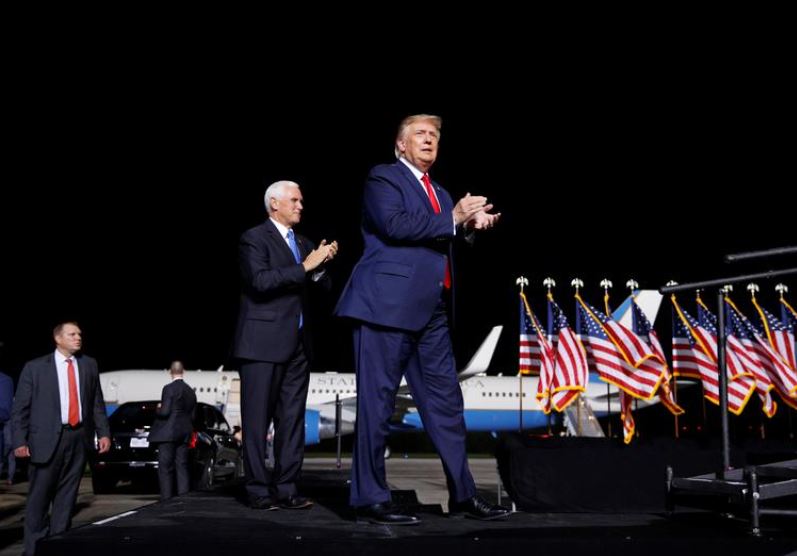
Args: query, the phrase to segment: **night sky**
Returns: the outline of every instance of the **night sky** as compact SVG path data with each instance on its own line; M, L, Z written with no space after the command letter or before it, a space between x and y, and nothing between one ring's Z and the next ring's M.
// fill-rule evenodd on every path
M585 79L528 88L510 82L476 90L468 80L417 99L315 81L304 87L314 101L301 100L290 85L275 83L241 96L234 84L170 88L119 79L88 95L74 89L54 96L42 91L18 105L2 197L2 287L0 291L0 336L3 370L16 377L24 361L52 350L51 328L62 319L76 319L83 327L85 352L97 358L102 370L167 367L171 359L181 358L189 369L227 367L238 302L237 237L264 218L264 186L281 178L299 182L306 200L301 232L316 241L338 239L341 253L330 269L335 284L330 298L318 303L315 370L353 371L348 328L329 314L361 250L359 230L361 187L370 166L390 161L397 122L410 113L427 112L443 116L440 155L431 175L457 198L468 192L487 195L504 217L496 229L479 236L474 247L457 246L456 355L463 366L491 325L506 325L492 371L517 372L517 275L530 278L529 298L542 313L544 276L554 276L559 286L554 295L573 320L570 279L577 275L586 282L585 299L600 304L600 278L611 278L617 304L626 295L622 285L632 276L645 288L656 288L672 278L681 282L797 266L794 255L743 265L724 265L723 254L795 245L793 200L793 142L783 138L794 130L793 96L775 77L742 87L693 72L617 82ZM774 308L772 284L762 284L761 300ZM656 323L660 335L669 336L669 310Z

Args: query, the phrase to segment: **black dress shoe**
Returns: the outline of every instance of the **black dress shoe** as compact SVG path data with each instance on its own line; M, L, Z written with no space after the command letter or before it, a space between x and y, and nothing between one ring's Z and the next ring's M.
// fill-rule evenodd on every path
M249 506L253 509L263 510L268 511L276 510L279 508L274 502L272 498L268 496L263 496L255 498L250 498L249 502Z
M449 502L449 517L467 517L480 520L495 520L508 518L512 511L505 507L497 505L492 505L481 497L477 495L461 502Z
M280 500L279 505L281 508L288 509L309 509L313 505L313 501L308 498L302 496L296 495L292 495L285 499Z
M379 503L357 508L357 521L383 525L415 525L421 522L416 516L406 513L400 511L390 503Z

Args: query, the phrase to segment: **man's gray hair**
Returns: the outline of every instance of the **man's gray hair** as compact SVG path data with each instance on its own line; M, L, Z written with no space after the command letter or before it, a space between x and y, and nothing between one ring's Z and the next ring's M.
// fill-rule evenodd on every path
M407 128L414 123L421 121L429 122L437 128L438 134L438 139L440 134L442 125L442 120L439 116L427 114L415 114L407 117L403 119L399 126L395 141L394 152L397 159L401 157L401 152L399 151L397 143L403 139Z
M280 180L269 185L265 192L264 199L265 206L268 214L272 214L273 211L271 207L270 200L273 199L280 199L284 197L288 188L299 188L298 183L286 180Z

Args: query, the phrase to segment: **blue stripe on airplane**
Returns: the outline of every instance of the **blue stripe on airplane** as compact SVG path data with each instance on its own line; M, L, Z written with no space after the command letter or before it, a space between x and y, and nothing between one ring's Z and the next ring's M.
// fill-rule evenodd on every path
M520 417L518 411L474 410L465 410L464 415L467 430L471 432L490 432L504 430L517 430L520 425ZM523 428L542 428L548 426L548 416L538 410L523 410ZM417 429L423 429L419 413L413 412L405 415L402 421L404 425Z

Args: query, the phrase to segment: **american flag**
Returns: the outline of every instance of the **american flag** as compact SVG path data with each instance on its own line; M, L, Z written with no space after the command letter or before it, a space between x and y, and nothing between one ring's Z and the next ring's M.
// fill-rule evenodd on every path
M716 367L714 363L698 344L696 339L690 332L686 324L686 317L682 318L681 313L685 314L678 304L674 295L670 297L672 302L672 351L673 373L676 377L682 377L698 379L702 379L703 374L712 370L716 373Z
M633 397L623 390L619 390L618 395L620 406L620 417L623 430L623 438L625 444L629 444L633 439L635 432L635 422L632 411L633 409ZM609 301L608 289L604 295L604 301L605 315L610 315L612 312ZM589 360L593 368L596 368L594 357Z
M540 335L538 331L540 327L535 325L536 318L531 311L524 293L521 292L519 301L520 317L519 360L519 372L523 375L528 375L539 371L541 356Z
M632 396L648 400L652 398L664 377L666 368L663 360L644 342L632 331L585 303L580 296L576 296L578 303L577 307L583 327L581 333L591 346L596 369L602 379L615 385Z
M585 390L588 380L588 368L585 350L574 332L570 327L565 314L549 294L548 301L549 327L549 334L555 345L555 354L552 380L550 384L550 395L552 407L561 412Z
M797 360L795 338L797 335L797 313L785 299L781 298L780 300L781 306L781 315L782 323L785 327L787 331L787 334L791 341L791 357L789 361L792 367L793 368L797 369Z
M520 349L520 366L521 374L530 374L538 371L539 377L536 396L544 413L549 414L551 407L551 394L555 363L555 356L550 342L544 334L538 319L531 309L524 294L520 293L521 328Z
M755 379L756 391L762 404L762 409L768 417L772 417L777 411L777 403L773 400L770 393L774 386L770 377L772 372L766 368L770 365L765 360L765 354L761 353L759 344L760 340L747 319L738 310L731 300L726 296L725 308L728 328L727 345L729 358L736 355L739 364Z
M673 303L681 321L694 341L694 346L699 349L700 355L697 366L704 389L704 397L715 404L719 404L719 385L717 345L716 317L703 305L699 302L698 311L703 320L699 322L679 306L673 296ZM755 383L751 376L741 374L734 376L731 365L727 363L726 368L728 400L728 410L735 414L740 415L755 389ZM726 356L726 362L730 363L730 358Z
M792 364L794 352L793 335L787 326L758 304L754 297L753 303L760 317L760 328L757 330L748 319L742 316L742 323L758 358L761 366L769 376L776 390L784 402L791 407L797 409L797 371Z
M759 333L767 340L770 345L782 358L785 363L793 370L797 371L797 362L795 362L795 323L797 323L797 317L790 313L785 305L782 305L782 320L777 319L775 316L759 305L754 298L753 302L759 314L761 321L759 328Z
M670 386L672 376L666 362L666 358L654 328L645 314L633 298L631 304L632 314L632 326L633 332L649 345L655 355L657 356L664 362L665 374L664 378L659 389L659 397L664 406L674 415L679 415L685 412L675 401L673 391Z

